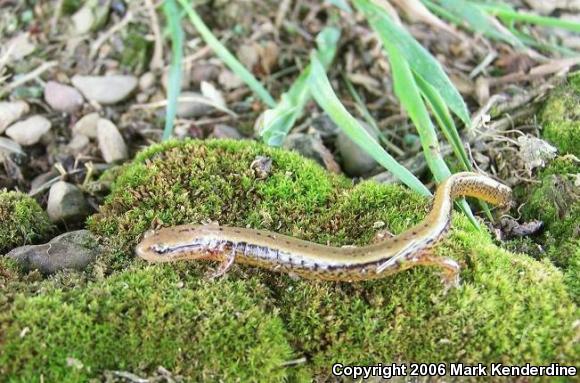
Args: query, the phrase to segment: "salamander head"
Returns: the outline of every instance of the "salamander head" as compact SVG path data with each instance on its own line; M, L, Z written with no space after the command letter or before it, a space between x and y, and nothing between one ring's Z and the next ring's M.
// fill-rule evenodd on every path
M185 225L154 230L150 230L145 233L141 242L136 246L135 251L136 255L141 258L150 262L168 262L183 259L199 259L208 257L208 251L213 250L212 245L211 230L207 230L202 226L193 226Z

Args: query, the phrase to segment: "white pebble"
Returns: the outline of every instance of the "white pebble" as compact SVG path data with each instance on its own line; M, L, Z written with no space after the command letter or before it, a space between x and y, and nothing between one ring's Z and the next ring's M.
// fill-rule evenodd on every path
M86 136L82 134L76 134L78 135L74 135L68 145L68 147L73 154L76 155L80 154L86 147L89 143L89 138Z
M116 126L116 125L109 120L105 119L99 119L97 126L97 135L98 143L103 159L108 163L110 163L126 159L128 158L128 150L123 138Z
M142 91L147 90L152 87L155 83L156 79L155 75L151 72L145 72L139 79L139 87Z
M81 35L89 32L94 24L95 18L91 9L89 6L84 6L75 13L71 18L74 26L74 30L76 34Z
M136 88L138 84L138 80L135 76L125 75L93 76L85 76L77 75L72 78L73 85L88 99L104 105L109 105L117 103L126 99Z
M24 120L16 123L10 126L6 131L6 135L13 139L16 142L21 145L26 146L33 145L37 143L43 135L49 131L51 127L51 122L46 118L40 115L36 115Z
M84 116L76 122L72 129L73 135L80 134L88 137L93 139L97 138L97 124L100 118L99 114L95 112L96 113L91 113Z
M51 107L53 109L60 112L69 113L73 113L79 110L84 103L84 99L78 90L70 86L64 85L50 80L47 84L44 90L44 96L45 100Z
M25 114L29 112L29 107L27 103L23 101L15 101L13 102L0 102L0 135L4 132L8 126L19 119Z

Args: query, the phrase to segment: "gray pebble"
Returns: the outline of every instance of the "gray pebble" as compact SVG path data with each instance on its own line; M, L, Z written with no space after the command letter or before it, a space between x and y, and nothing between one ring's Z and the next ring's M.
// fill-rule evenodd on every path
M196 101L199 99L207 99L202 95L198 93L186 91L180 94L176 112L177 116L183 118L191 118L200 117L209 114L214 108L207 103Z
M342 130L338 135L336 145L341 155L342 161L342 167L346 174L350 176L362 176L367 174L377 166L376 161L370 156L358 145L348 137ZM359 122L370 134L376 140L377 136L371 128L366 124L360 121Z
M59 223L63 222L72 224L82 221L89 214L89 207L82 192L77 186L63 181L59 181L52 185L49 192L47 207L47 212L49 217L52 222Z
M214 126L214 127L210 137L214 138L223 139L242 139L244 138L240 132L236 129L227 125L223 124L218 124Z
M328 170L336 173L340 172L340 167L329 150L323 144L318 134L312 134L294 133L287 136L284 142L284 147L288 149L297 151L305 157L313 159Z
M331 120L329 116L325 115L321 115L313 119L311 124L311 128L318 132L323 140L334 138L339 134L340 128Z
M95 237L87 230L79 230L65 233L53 239L49 242L45 244L24 246L16 248L9 252L6 256L13 259L23 267L26 271L37 270L44 274L52 274L58 271L66 269L71 269L81 271L85 269L102 251Z

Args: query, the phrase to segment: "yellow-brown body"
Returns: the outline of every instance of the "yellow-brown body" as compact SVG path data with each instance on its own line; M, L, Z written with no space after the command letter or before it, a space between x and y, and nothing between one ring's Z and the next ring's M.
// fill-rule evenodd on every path
M424 221L400 234L363 247L331 247L267 231L214 225L182 225L148 232L136 249L136 254L147 261L160 262L193 259L202 259L223 262L222 271L226 271L233 262L237 262L300 275L306 278L347 281L377 279L419 265L434 265L443 268L446 280L452 283L457 281L459 266L453 259L431 255L431 249L449 229L454 198L461 196L475 197L496 205L509 205L511 194L510 188L488 177L479 174L466 172L452 175L437 188L431 211Z

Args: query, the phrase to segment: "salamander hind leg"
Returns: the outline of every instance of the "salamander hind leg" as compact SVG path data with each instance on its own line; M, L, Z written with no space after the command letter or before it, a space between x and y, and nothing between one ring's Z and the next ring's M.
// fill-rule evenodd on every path
M446 291L451 288L458 287L460 283L460 276L459 278L460 266L456 261L450 258L446 257L435 256L430 252L425 252L409 260L413 265L434 266L441 268L441 280Z

